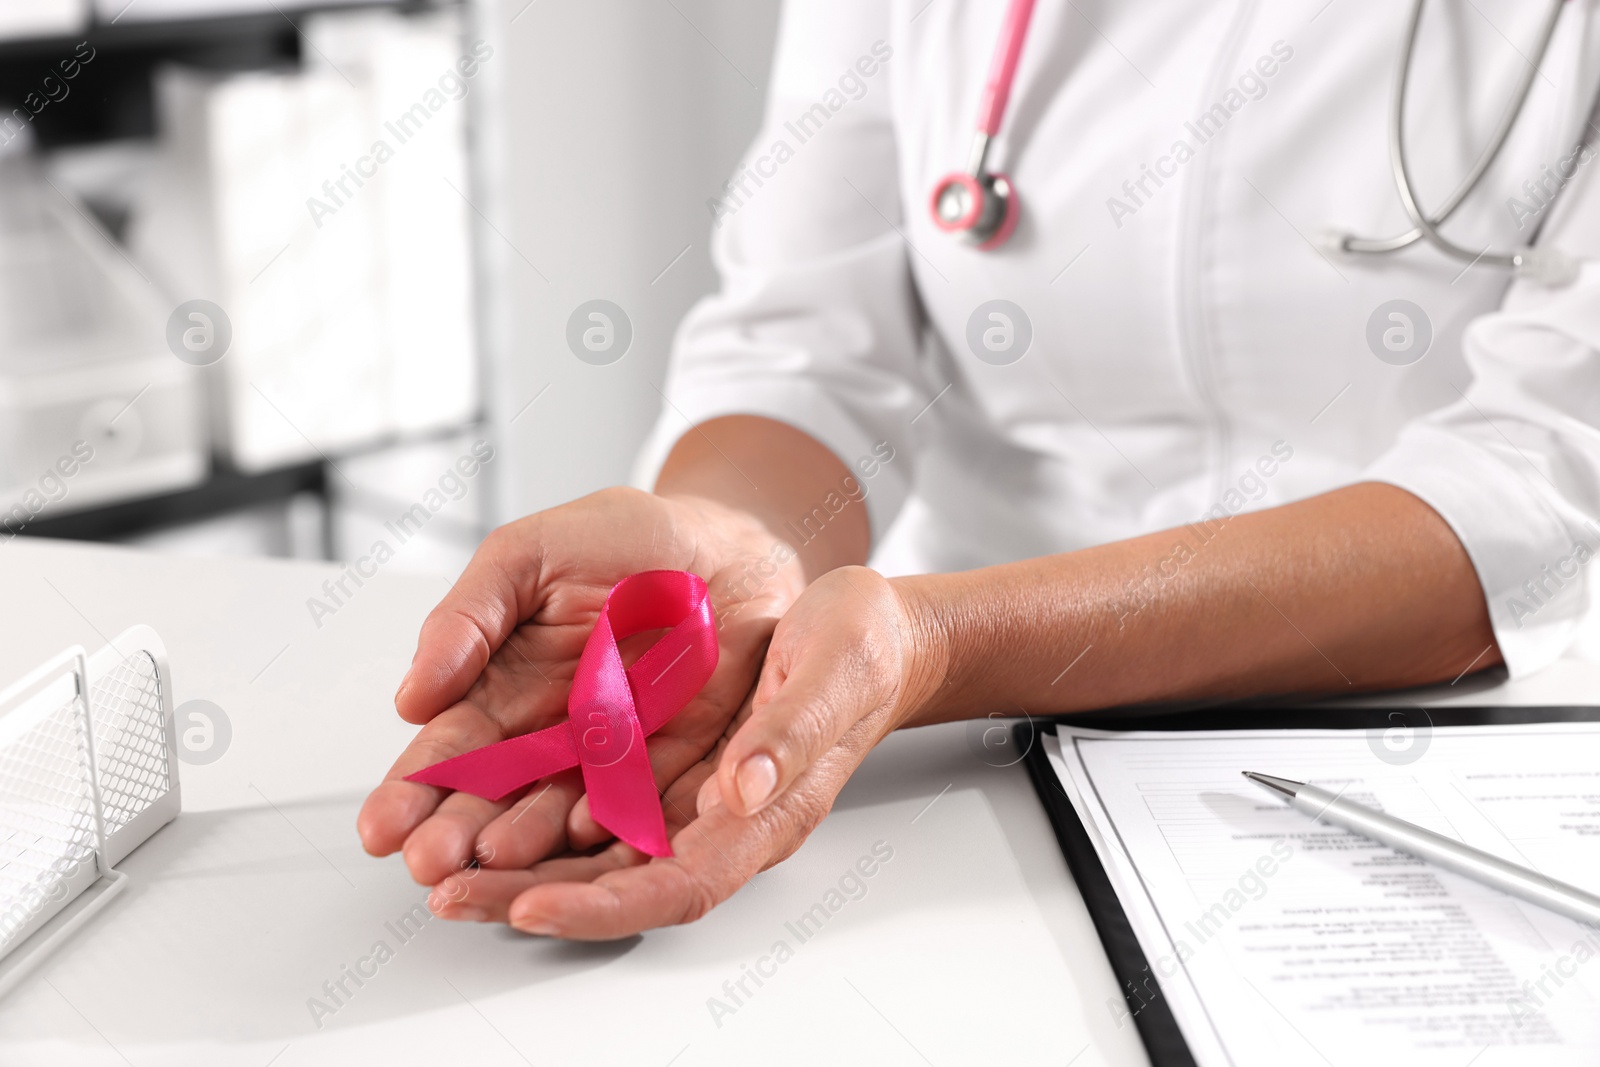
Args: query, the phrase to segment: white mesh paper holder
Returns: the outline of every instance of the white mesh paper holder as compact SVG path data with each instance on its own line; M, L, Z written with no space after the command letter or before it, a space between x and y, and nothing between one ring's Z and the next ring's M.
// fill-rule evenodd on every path
M126 631L90 658L81 647L69 648L0 694L0 996L125 888L127 879L114 865L178 813L180 800L170 674L164 647L152 629L140 625Z

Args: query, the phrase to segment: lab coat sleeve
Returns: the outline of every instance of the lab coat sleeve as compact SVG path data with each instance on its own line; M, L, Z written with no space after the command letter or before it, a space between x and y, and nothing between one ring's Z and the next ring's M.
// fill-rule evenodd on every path
M910 423L928 399L916 365L922 318L899 228L898 169L890 103L893 55L886 0L809 0L785 5L764 125L723 193L706 204L713 221L712 252L722 289L695 306L677 331L660 417L634 468L635 485L651 486L670 449L692 426L722 415L749 414L780 420L805 432L829 448L862 484L874 539L881 536L908 494L912 471Z
M1464 337L1464 355L1472 379L1459 384L1460 399L1409 424L1393 447L1369 469L1369 477L1405 488L1432 506L1453 527L1473 562L1486 599L1496 640L1512 677L1523 676L1556 660L1571 643L1600 582L1600 429L1600 261L1600 187L1593 174L1582 174L1568 186L1540 243L1589 259L1577 283L1560 290L1519 281L1512 285L1501 308L1470 323Z

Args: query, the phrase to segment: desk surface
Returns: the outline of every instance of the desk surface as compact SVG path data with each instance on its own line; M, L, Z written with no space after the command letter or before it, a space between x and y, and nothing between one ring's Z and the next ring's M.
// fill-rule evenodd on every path
M9 609L0 623L0 686L73 642L93 650L132 623L151 623L169 646L176 703L205 698L225 711L233 735L220 759L181 767L183 814L122 863L132 888L0 1006L0 1062L10 1065L417 1063L542 1064L900 1063L1145 1064L1135 1030L1108 1007L1122 1000L1023 768L988 766L962 723L896 734L871 755L807 845L698 923L612 944L580 945L525 937L499 927L431 921L399 858L368 858L352 830L358 805L413 732L394 715L389 696L409 660L420 619L448 586L443 579L381 573L319 627L305 605L336 567L274 561L181 559L88 545L15 540L0 549L0 585ZM1419 696L1423 703L1589 703L1600 693L1600 641L1587 638L1575 657L1518 684L1467 681ZM874 849L893 856L860 885L840 879ZM836 906L820 927L795 923L820 902Z

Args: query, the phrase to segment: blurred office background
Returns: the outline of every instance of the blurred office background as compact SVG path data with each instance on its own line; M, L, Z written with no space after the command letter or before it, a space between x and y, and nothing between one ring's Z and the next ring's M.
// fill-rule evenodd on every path
M712 287L707 207L757 127L769 67L778 0L544 0L318 3L283 0L0 0L0 544L13 534L116 541L196 554L248 554L355 560L381 538L398 549L393 567L457 572L489 527L627 478L631 458L655 416L673 329L688 306ZM624 357L608 363L580 360L567 345L568 318L589 300L608 300L625 314L633 337Z

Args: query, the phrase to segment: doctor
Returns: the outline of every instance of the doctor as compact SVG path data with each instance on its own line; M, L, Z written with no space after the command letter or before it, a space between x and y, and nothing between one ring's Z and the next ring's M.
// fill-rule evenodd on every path
M610 938L695 918L800 845L870 748L893 728L993 713L1039 715L1141 702L1360 691L1449 681L1498 663L1521 676L1559 657L1591 600L1600 525L1600 265L1600 193L1586 142L1600 69L1598 0L1431 0L1414 25L1411 6L1367 0L1076 0L792 0L786 5L765 125L735 175L709 202L723 289L691 312L678 335L663 417L641 460L641 490L611 489L498 529L428 621L395 704L422 731L364 807L359 830L372 853L400 851L440 914L572 938ZM607 589L629 572L687 567L708 578L721 622L722 660L707 690L648 743L677 856L651 862L595 826L573 770L498 804L398 780L435 760L561 720L574 661ZM1401 55L1409 54L1397 181L1391 130Z

